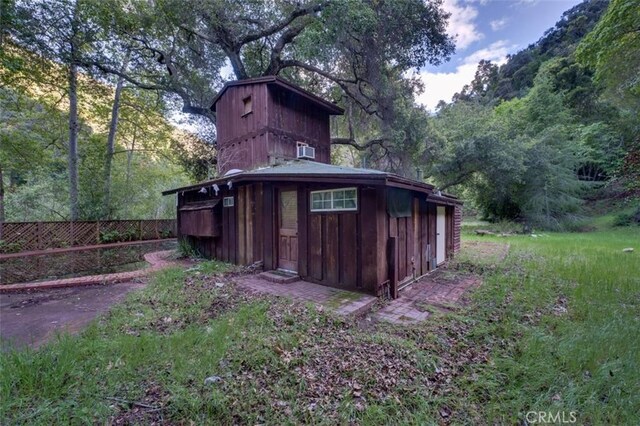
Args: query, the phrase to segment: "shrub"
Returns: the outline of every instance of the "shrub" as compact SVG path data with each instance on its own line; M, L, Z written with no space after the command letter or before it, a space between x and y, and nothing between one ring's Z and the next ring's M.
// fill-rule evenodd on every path
M188 240L184 239L180 239L178 242L178 251L179 257L184 258L198 258L202 257L200 253L193 246L189 244Z
M21 245L18 243L9 243L3 240L0 240L0 253L6 254L11 253L16 253L21 251Z
M614 218L613 225L617 227L621 227L635 225L640 225L640 206L635 211L623 213L619 214Z

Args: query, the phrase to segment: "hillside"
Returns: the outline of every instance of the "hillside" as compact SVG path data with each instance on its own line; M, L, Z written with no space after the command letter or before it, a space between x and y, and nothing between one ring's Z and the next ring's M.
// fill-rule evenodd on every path
M584 202L612 197L627 204L637 204L640 142L637 137L638 131L637 111L603 94L614 89L613 82L595 79L593 66L576 56L576 50L586 45L585 38L600 27L599 21L615 12L623 2L609 2L601 0L588 0L567 11L553 28L547 30L540 40L512 56L500 67L486 60L479 63L474 80L454 96L451 104L442 104L433 122L431 157L438 160L431 165L430 173L442 186L464 197L470 210L477 210L483 218L493 221L514 220L547 229L582 229L587 218L594 211Z
M523 96L533 86L535 77L543 63L553 58L568 57L573 53L580 42L594 27L600 19L609 4L609 0L588 0L573 7L565 12L555 26L547 30L543 36L535 43L513 55L509 56L506 63L499 67L494 95L497 99L506 100Z
M113 107L114 89L109 83L81 73L79 80L79 140L78 147L80 203L81 219L165 218L175 216L174 201L160 195L162 190L187 183L198 176L189 177L203 160L214 156L201 140L173 126L165 117L167 111L161 96L126 86L123 90L111 170L111 191L108 211L103 209L105 190L103 183L107 140ZM0 166L4 180L4 219L10 221L63 220L68 218L67 158L68 142L68 96L64 81L65 70L62 66L5 43L0 64L0 115L4 125L0 133Z

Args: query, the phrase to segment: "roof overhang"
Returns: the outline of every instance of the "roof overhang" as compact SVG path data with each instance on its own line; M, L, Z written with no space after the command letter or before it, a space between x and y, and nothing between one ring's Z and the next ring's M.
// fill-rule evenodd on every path
M257 182L294 182L324 184L347 184L362 185L385 186L392 187L420 192L427 194L432 194L434 189L432 185L400 177L401 176L382 174L324 174L320 173L316 174L267 174L252 173L250 174L239 174L220 178L192 185L169 190L162 193L164 195L168 195L176 193L197 190L201 188L214 185L226 185L230 180L234 184Z
M293 93L321 107L331 115L342 115L345 111L336 105L324 99L277 76L264 76L261 77L227 82L215 97L210 108L215 111L215 105L227 89L231 87L255 84L264 84L276 86Z
M452 195L448 194L436 195L438 194L434 193L427 196L427 201L433 202L437 204L450 205L452 206L457 205L461 205L464 203L456 197Z

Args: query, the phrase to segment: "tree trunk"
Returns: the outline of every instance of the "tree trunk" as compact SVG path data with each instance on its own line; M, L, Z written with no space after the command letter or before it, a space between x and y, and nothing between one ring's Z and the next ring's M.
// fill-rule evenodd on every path
M102 215L103 219L108 219L110 215L111 191L111 176L112 162L115 149L115 144L118 122L120 100L124 83L124 78L119 77L116 84L115 93L108 136L103 179L104 185L104 194ZM125 73L129 57L128 51L121 70Z
M78 156L77 152L78 128L77 72L77 63L73 62L69 66L69 73L68 77L69 89L69 138L68 157L69 179L70 215L72 221L78 220L79 215L78 196Z
M127 156L126 181L126 186L128 187L130 181L132 160L135 148L137 129L134 129L134 132L132 140L131 149L128 153Z

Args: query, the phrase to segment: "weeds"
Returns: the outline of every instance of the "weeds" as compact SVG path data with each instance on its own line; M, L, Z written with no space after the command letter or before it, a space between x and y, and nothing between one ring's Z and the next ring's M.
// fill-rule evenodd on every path
M578 424L634 424L640 411L640 329L637 322L640 309L640 263L636 253L625 254L620 250L640 240L638 227L584 234L553 234L535 239L527 236L466 238L469 251L458 259L461 270L483 274L484 284L474 292L468 304L446 313L436 311L425 323L408 327L338 318L314 307L250 294L235 288L229 274L223 275L228 265L210 261L190 270L170 269L158 274L146 289L131 296L78 337L63 336L39 350L12 351L0 354L0 416L3 424L117 423L270 424L312 423L319 424L513 424L524 424L526 411L575 411ZM505 261L497 248L507 242L512 246ZM488 256L474 256L473 250L490 249ZM212 385L203 381L216 375Z
M185 239L178 239L178 254L180 258L200 258L203 256Z

